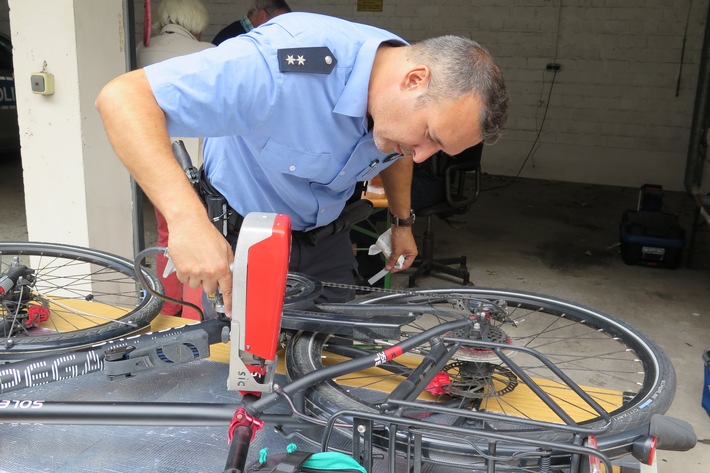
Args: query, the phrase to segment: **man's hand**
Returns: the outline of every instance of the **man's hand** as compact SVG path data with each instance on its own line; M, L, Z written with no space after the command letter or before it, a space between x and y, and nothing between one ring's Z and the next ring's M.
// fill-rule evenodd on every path
M392 252L389 259L386 264L386 269L392 272L397 272L402 271L410 267L413 263L418 253L417 248L411 227L394 227L393 225L391 235ZM395 264L401 255L405 255L405 259L401 268L395 268Z
M193 288L198 288L201 284L204 291L209 294L215 293L219 287L221 291L226 315L231 318L232 304L232 275L230 267L234 259L234 255L228 242L216 228L204 216L190 220L176 223L169 222L169 252L175 266L178 279Z

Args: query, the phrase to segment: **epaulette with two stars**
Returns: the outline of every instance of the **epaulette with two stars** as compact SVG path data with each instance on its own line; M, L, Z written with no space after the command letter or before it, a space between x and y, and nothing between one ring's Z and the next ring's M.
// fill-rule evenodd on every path
M330 74L338 61L328 47L304 47L298 48L279 49L277 52L280 72L286 72L314 73L321 74Z

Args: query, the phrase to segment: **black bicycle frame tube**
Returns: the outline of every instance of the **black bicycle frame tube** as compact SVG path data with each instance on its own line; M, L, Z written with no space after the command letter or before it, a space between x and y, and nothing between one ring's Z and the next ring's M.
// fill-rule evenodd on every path
M22 400L0 400L0 423L68 424L85 425L112 425L135 426L144 425L199 426L224 426L230 422L238 405L234 404L200 403L134 402L66 402Z
M240 426L234 430L234 436L231 442L224 471L227 472L241 473L244 471L252 434L252 427Z

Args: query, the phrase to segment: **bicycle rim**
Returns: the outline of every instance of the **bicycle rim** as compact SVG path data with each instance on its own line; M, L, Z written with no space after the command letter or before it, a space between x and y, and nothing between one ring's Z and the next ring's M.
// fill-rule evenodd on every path
M0 242L0 274L5 274L12 265L23 265L31 271L30 275L3 297L0 307L0 360L6 361L24 359L80 348L143 330L160 311L163 302L146 292L138 282L132 264L129 260L107 253L80 247L50 243L20 242L14 243ZM154 291L162 292L162 286L155 276L146 271L143 275Z
M607 314L570 302L532 293L472 287L473 288L426 290L426 296L390 294L367 299L364 304L421 302L427 300L450 311L446 317L422 315L412 325L402 327L401 339L453 317L468 317L468 310L457 310L458 315L451 315L452 305L461 306L460 295L498 303L505 301L510 317L507 321L491 320L489 334L492 341L535 349L549 359L613 416L609 433L621 432L649 421L652 414L666 412L675 392L675 374L668 358L656 344L627 324ZM524 418L553 423L563 422L541 403L525 384L484 350L460 349L442 371L449 379L421 394L416 402L495 413L512 418ZM406 354L393 364L325 381L314 387L307 397L307 409L313 414L324 417L343 409L376 411L396 385L404 379L401 370L406 374L428 353L428 346L421 346L419 353ZM306 373L360 354L382 349L398 340L350 340L322 334L301 333L292 340L287 353L288 375L293 379ZM536 359L529 359L512 351L508 355L579 424L590 427L604 424L597 414ZM485 446L477 445L469 439L432 438L423 442L427 459L436 463L471 464L481 460ZM522 436L554 441L569 441L569 434L550 429L529 428L505 422L486 426L500 432L510 431ZM428 421L467 425L474 429L485 428L479 423L454 418L430 417ZM384 433L377 443L385 448L388 444Z

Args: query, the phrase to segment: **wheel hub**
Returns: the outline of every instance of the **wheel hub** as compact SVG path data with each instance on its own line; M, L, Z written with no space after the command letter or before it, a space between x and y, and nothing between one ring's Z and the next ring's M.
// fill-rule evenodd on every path
M443 368L451 380L450 384L442 387L448 395L472 399L480 399L504 395L514 390L518 383L517 377L506 367L490 363L484 363L465 361L460 361L449 364Z

